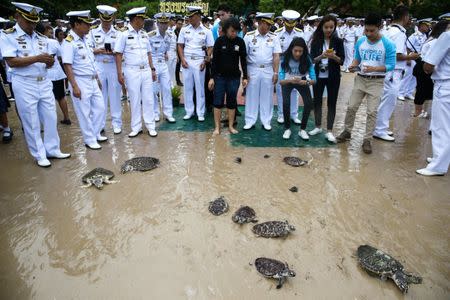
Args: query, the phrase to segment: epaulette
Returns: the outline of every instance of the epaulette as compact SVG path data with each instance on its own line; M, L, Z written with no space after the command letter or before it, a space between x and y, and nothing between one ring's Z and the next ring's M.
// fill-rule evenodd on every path
M273 32L269 31L268 33L275 36L276 34Z
M255 30L253 31L247 32L246 35L251 35L255 34L256 31Z
M154 31L149 32L148 35L150 37L155 36L157 34L156 30L152 30Z
M118 30L119 31L122 29L120 28L116 25L114 25L114 29Z
M95 25L94 25L90 27L91 31L93 29L95 29L99 27L99 24Z
M282 31L283 29L283 27L280 28L274 31L277 33Z
M298 32L302 32L304 31L296 27L294 27L294 30Z
M128 30L128 27L121 27L123 28L118 28L119 31L124 32Z
M37 35L41 37L47 38L47 36L45 36L45 35L41 33L36 31Z
M68 34L66 38L64 39L68 42L72 42L74 38L73 37L71 34Z
M11 27L11 28L3 30L4 33L9 34L10 34L16 31L16 28L15 27Z

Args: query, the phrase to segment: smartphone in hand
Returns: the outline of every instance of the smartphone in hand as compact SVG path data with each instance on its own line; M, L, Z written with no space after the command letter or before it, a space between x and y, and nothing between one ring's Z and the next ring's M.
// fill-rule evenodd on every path
M105 46L105 50L108 52L112 52L111 43L105 43L104 46Z

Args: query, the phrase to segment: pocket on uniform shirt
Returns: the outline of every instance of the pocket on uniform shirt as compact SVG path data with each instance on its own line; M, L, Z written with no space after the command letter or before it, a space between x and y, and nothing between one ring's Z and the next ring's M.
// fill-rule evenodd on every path
M434 98L437 97L438 97L439 101L443 102L450 103L450 85L447 80L446 82L442 82L436 83L434 84L437 85L437 89ZM435 100L437 100L436 99L432 99Z

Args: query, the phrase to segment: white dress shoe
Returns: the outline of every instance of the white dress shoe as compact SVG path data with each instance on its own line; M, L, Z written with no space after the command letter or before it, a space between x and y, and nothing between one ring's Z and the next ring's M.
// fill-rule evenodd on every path
M93 143L91 144L86 144L86 147L92 150L98 150L102 148L98 143Z
M295 123L293 124L300 125L301 125L301 120L297 118L295 118L291 120Z
M303 140L309 140L309 137L306 131L304 130L300 130L298 134Z
M291 135L291 131L292 130L289 129L285 130L283 135L283 139L290 139Z
M159 122L160 120L160 116L158 115L156 115L154 119L156 121L154 122Z
M249 124L245 124L243 128L245 130L249 130L250 129L255 125Z
M191 119L192 116L186 115L182 118L185 120L187 120Z
M387 135L392 136L395 134L391 131L389 129L387 132Z
M440 173L428 170L425 168L417 170L416 169L416 173L417 173L424 176L443 176L446 174L444 173Z
M327 132L325 135L326 139L331 143L332 143L336 144L337 142L336 138L335 137L331 132Z
M277 120L278 123L280 124L284 124L284 117L278 117Z
M433 158L431 157L427 157L426 160L429 164L430 163L433 161Z
M104 142L108 140L109 139L105 136L100 135L98 136L97 137L97 141L100 142Z
M414 97L409 95L405 97L406 99L410 100L414 100Z
M149 131L149 135L152 137L156 137L158 135L156 130L152 129L150 130Z
M175 123L176 122L175 118L171 117L169 117L165 119L170 123Z
M48 158L61 159L66 159L71 157L71 154L69 153L64 153L61 152L57 153L48 157Z
M51 162L47 159L42 159L37 161L38 166L45 168L49 167L51 166Z
M373 135L374 138L390 142L394 142L395 140L395 138L394 137L387 134L383 135Z
M138 131L133 131L128 134L128 137L132 138L138 136L141 132L142 134L142 130Z
M317 128L317 127L315 128L309 132L309 135L313 136L319 134L320 132L321 134L323 130L321 129L323 128Z
M272 129L271 125L267 124L263 125L263 128L267 131L271 131Z
M406 100L404 96L398 96L398 100L405 101Z
M204 122L205 120L206 119L202 116L199 116L198 119L199 122Z
M114 135L115 134L120 134L122 132L121 128L115 127L117 128L113 128Z

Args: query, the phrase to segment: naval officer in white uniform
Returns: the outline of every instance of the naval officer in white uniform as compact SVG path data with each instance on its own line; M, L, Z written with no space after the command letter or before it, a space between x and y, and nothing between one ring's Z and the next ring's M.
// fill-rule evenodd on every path
M12 88L15 95L16 105L22 124L26 141L30 152L40 167L47 167L52 166L48 158L56 158L63 159L71 156L60 151L60 141L57 130L57 120L55 100L52 90L52 83L47 76L47 71L55 62L54 57L55 53L48 53L48 38L35 32L35 28L40 19L39 14L43 9L29 4L12 2L16 9L15 17L17 21L16 25L0 34L0 46L2 55L10 69ZM44 130L44 140L41 136L41 123Z

